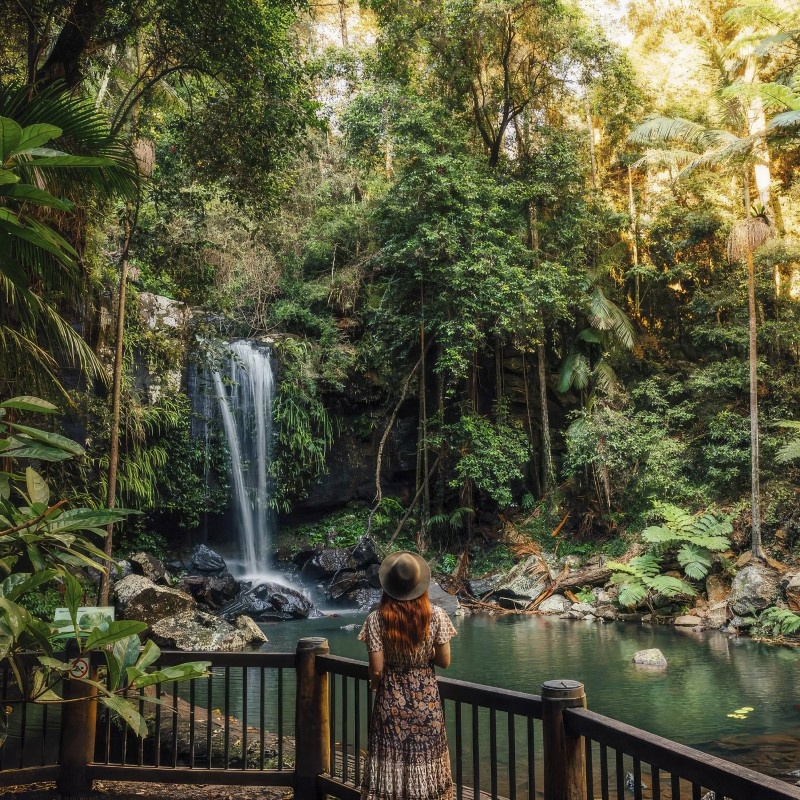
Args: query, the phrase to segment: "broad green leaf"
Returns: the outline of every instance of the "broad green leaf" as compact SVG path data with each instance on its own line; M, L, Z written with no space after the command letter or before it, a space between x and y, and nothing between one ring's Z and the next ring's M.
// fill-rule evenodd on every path
M55 462L65 460L72 457L68 452L31 441L16 439L11 439L11 446L4 452L4 456L16 458L28 458L51 462Z
M4 596L11 600L16 600L20 594L31 591L41 585L54 579L58 574L56 570L48 569L33 573L16 573L11 575L0 584L0 590Z
M102 631L96 628L90 633L85 642L84 649L86 652L120 640L129 636L138 635L148 628L147 623L130 620L118 620L111 623L107 631Z
M0 608L4 613L5 619L15 639L19 637L23 633L30 618L30 614L22 607L4 597L0 597Z
M61 672L67 673L71 670L72 666L71 662L65 662L51 657L41 656L37 658L42 665Z
M122 521L127 515L140 513L132 510L116 508L118 509L70 509L62 513L57 519L50 523L49 530L55 532L63 531L63 532L106 527L109 523Z
M117 714L124 720L137 736L144 737L147 735L147 727L144 719L133 703L115 695L100 697L100 702L107 706L109 709Z
M7 156L18 154L24 151L29 151L40 146L45 143L62 135L62 129L52 125L40 123L27 126L22 130L22 135L17 145Z
M83 589L79 581L71 573L67 572L64 575L66 586L64 601L69 612L73 627L77 634L78 629L77 618L78 609L81 605L83 597Z
M23 134L23 130L20 125L13 120L6 117L0 116L0 165L5 163L8 157L18 145L22 138Z
M121 676L127 673L128 668L134 665L140 654L141 644L139 637L134 635L116 641L111 648L103 651L105 656L108 672L107 682L109 687L112 691L120 688Z
M59 199L45 191L29 184L18 183L6 186L4 189L0 189L0 195L18 201L31 203L63 211L69 211L74 208L74 204L66 200Z
M23 164L27 167L63 167L67 168L80 167L90 168L111 167L115 166L115 162L111 159L102 157L66 155L37 157L27 161Z
M159 657L161 653L160 649L153 640L149 639L146 643L138 659L135 663L135 667L142 672L155 662Z
M41 503L46 506L49 502L50 494L49 488L45 480L32 468L28 467L26 470L26 484L29 496L33 503Z
M7 408L44 413L51 413L57 411L57 406L40 398L33 396L18 396L5 401L0 402L0 408Z
M31 439L65 451L71 455L80 456L85 452L83 447L73 440L61 435L20 424L8 422L7 425L17 433L20 433Z
M211 661L196 661L168 667L149 673L145 673L136 678L132 683L133 687L140 688L159 683L188 680L207 677Z
M7 185L19 182L20 179L18 175L8 170L0 168L0 185Z

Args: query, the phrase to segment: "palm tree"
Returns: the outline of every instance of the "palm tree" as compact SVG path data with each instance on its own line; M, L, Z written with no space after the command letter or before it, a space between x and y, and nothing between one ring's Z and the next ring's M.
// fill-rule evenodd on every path
M59 385L55 372L60 358L78 367L86 374L104 377L103 369L89 346L61 315L59 304L76 303L82 294L84 279L77 242L81 219L79 203L92 194L107 198L117 195L129 195L136 189L135 163L122 144L109 137L107 125L88 103L58 93L54 88L32 97L21 86L0 89L0 289L6 301L0 305L0 386L22 381Z
M728 244L729 260L746 260L748 268L749 355L751 452L751 551L754 558L763 558L760 524L759 448L755 290L753 251L773 236L773 228L765 212L771 200L769 157L765 139L774 127L767 124L764 115L764 96L768 96L769 85L758 84L755 69L755 56L751 49L739 62L744 80L734 80L727 72L719 95L723 102L723 122L727 127L712 128L686 119L655 116L636 127L627 140L631 145L646 148L643 155L633 166L668 168L672 174L677 168L676 181L700 168L722 169L742 177L745 216L734 225ZM751 216L750 175L755 177L759 201L755 215ZM717 62L723 66L724 61L721 54ZM735 49L739 44L735 41L731 47Z

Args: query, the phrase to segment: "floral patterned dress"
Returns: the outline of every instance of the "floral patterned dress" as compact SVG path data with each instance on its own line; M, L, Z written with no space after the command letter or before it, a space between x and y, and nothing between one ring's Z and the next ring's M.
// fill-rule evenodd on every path
M430 629L426 640L410 655L392 653L384 636L382 619L379 611L372 612L366 620L358 638L365 641L369 653L382 650L384 654L383 677L375 695L360 800L451 800L453 787L442 705L432 664L435 644L445 644L457 633L444 610L433 605Z

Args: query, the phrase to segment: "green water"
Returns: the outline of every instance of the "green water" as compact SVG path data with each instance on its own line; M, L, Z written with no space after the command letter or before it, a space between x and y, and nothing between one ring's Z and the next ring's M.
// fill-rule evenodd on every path
M676 741L708 751L776 776L800 767L800 649L769 646L744 638L732 638L722 633L616 623L603 624L530 616L455 618L458 635L452 642L452 667L445 673L448 677L538 694L543 681L567 677L585 683L589 709ZM364 645L356 639L357 630L343 630L343 626L360 623L365 616L344 616L264 627L270 640L264 650L291 651L301 636L325 636L333 654L365 660ZM658 647L669 661L665 670L639 667L631 662L635 651ZM727 716L745 706L753 708L742 720Z

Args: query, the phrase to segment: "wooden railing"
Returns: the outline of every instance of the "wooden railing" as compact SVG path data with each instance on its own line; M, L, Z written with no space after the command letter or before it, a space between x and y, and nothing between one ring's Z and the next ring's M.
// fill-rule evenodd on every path
M326 639L301 638L295 653L162 653L161 665L199 659L212 661L211 679L158 687L155 696L163 704L138 703L148 715L150 734L139 740L103 713L88 730L86 710L95 711L95 703L72 703L45 711L22 700L9 674L0 674L0 701L14 706L9 740L0 750L0 786L58 779L60 789L73 794L87 794L94 779L237 785L277 785L291 787L297 800L315 800L325 794L345 800L358 798L373 695L368 691L366 663L329 655ZM588 711L582 684L572 681L551 681L543 684L541 697L440 677L438 681L445 712L457 800L596 800L690 800L723 800L800 800L799 788Z

